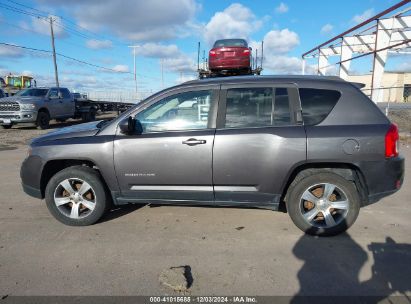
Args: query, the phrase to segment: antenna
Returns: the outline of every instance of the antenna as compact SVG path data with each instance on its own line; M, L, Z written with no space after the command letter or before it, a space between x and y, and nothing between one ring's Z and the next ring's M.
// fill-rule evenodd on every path
M264 55L263 57L264 51L264 42L262 39L261 46L261 70L263 67L263 59Z
M197 62L197 70L201 69L199 68L200 62L200 42L198 42L198 52L197 56L198 54L197 59L198 59Z

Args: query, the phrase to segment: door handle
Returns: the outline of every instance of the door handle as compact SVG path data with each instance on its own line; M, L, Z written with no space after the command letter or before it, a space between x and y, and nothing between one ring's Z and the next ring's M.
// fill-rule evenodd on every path
M191 146L201 144L206 144L206 140L199 140L194 138L190 138L190 139L183 141L182 140L182 144L185 144Z

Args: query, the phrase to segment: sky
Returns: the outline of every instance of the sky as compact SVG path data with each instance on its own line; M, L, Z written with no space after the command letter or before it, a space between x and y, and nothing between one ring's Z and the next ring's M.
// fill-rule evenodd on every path
M201 42L201 49L208 51L216 39L227 38L246 38L253 49L260 48L260 42L264 40L264 74L301 74L301 55L308 50L400 1L398 0L347 0L341 1L319 0L314 1L294 0L273 1L261 0L230 1L226 0L39 0L33 1L13 0L0 0L0 42L42 50L36 51L0 45L0 77L10 73L31 75L36 78L39 86L54 85L54 69L51 55L50 24L46 19L51 16L53 20L60 84L74 91L86 92L93 91L135 91L132 49L127 46L136 45L137 89L141 98L162 89L196 77L197 61L197 43ZM368 73L371 69L371 57L352 63L352 73ZM410 69L406 58L399 56L388 60L387 69ZM307 67L308 72L316 73L312 66L316 62L310 62Z

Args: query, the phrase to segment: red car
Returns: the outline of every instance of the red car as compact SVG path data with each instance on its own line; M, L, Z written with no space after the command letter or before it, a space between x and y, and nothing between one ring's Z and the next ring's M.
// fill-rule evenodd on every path
M251 72L251 48L249 48L247 42L243 39L224 39L222 40L217 40L214 44L213 48L209 52L209 69L212 73L221 74L227 74L235 72L235 73L250 74Z

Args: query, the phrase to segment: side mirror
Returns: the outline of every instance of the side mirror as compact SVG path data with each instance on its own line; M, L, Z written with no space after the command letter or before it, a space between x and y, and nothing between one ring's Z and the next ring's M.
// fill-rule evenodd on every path
M120 132L124 134L141 134L143 133L143 129L142 125L140 121L130 116L130 117L123 119L119 124Z

